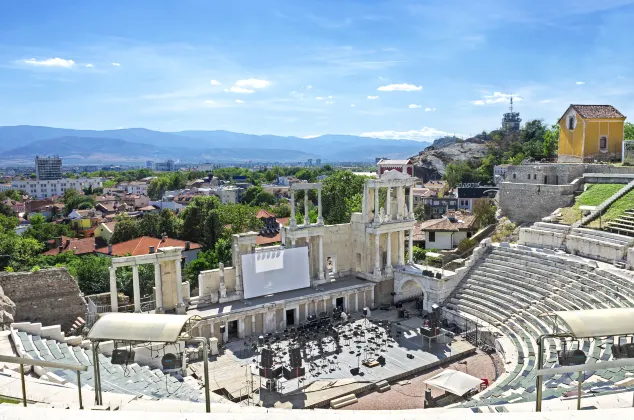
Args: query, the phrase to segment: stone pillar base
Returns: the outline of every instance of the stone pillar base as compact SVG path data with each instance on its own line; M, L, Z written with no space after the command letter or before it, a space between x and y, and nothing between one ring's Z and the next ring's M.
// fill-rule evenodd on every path
M375 268L373 272L373 276L376 278L380 278L382 275L380 268Z
M164 308L160 307L156 308L155 307L154 313L157 314L163 314L165 313Z
M389 265L385 267L385 274L386 276L390 276L393 275L393 267L390 265Z
M176 310L176 314L185 314L186 312L186 308L184 304L181 303L177 305Z

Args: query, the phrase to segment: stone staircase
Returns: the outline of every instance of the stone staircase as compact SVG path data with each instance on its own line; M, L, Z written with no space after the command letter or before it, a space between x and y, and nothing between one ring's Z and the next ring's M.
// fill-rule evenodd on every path
M333 409L338 409L358 402L358 400L355 394L349 394L338 398L336 398L330 401L330 407Z
M602 203L593 211L589 215L582 218L581 220L574 223L573 227L577 228L586 225L599 217L600 214L602 214L616 201L632 190L634 189L634 181L631 181L618 191Z
M625 213L616 219L607 223L607 229L612 232L622 235L626 235L634 238L634 208L625 211Z
M376 382L375 385L378 391L378 392L382 393L383 392L389 391L391 388L390 384L385 380L381 380L383 381Z
M102 391L120 394L129 394L152 399L174 399L199 403L204 401L197 381L190 377L181 380L158 369L154 369L134 363L127 365L112 364L110 358L102 353L98 354L101 375ZM94 384L93 360L90 342L79 337L64 337L59 328L43 327L39 324L23 323L14 323L11 327L11 334L18 356L41 360L52 361L87 366L88 370L80 373L82 387L92 388ZM75 371L61 369L34 367L33 372L42 380L62 385L77 386L77 375Z

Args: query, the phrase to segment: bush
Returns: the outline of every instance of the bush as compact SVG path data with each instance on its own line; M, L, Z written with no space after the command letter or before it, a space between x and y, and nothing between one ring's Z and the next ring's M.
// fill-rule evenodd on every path
M459 253L462 253L467 251L475 246L477 242L472 238L466 238L462 240L459 242L457 249Z

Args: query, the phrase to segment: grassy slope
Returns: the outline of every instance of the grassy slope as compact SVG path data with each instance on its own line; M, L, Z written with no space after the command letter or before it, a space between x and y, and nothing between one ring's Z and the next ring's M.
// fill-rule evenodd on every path
M577 197L575 203L572 207L564 208L561 210L562 218L562 223L571 224L575 222L581 218L581 214L579 207L583 205L596 206L600 204L621 189L625 184L590 184L582 194ZM629 197L631 198L629 193L611 206L607 213L603 218L605 222L607 216L612 214L613 218L618 217L625 209L621 210L618 214L614 215L613 209L623 202ZM589 225L594 228L594 222ZM596 226L598 227L599 221L597 220Z

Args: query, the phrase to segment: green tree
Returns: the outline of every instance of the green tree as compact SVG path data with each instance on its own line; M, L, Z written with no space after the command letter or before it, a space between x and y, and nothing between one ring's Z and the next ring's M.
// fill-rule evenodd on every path
M113 234L111 238L111 243L114 244L127 241L136 238L140 236L140 231L138 222L136 220L125 214L121 214L121 215L117 217L117 222Z
M195 197L191 202L179 215L183 222L182 229L182 239L191 241L200 244L204 250L213 249L218 239L222 236L223 228L218 210L222 204L216 196L206 196L204 197Z
M289 204L286 200L286 202L280 202L271 208L271 211L279 218L283 218L290 217L291 211L291 209Z
M151 200L160 200L163 196L165 192L169 189L169 180L165 177L160 177L152 180L148 187L148 195Z
M429 220L431 218L432 214L431 208L430 206L423 203L419 203L414 209L414 215L416 220L420 222L421 221Z
M74 237L75 235L73 231L66 224L56 224L48 223L43 215L39 214L36 214L30 217L30 227L24 232L23 237L26 238L32 238L42 243L60 236Z
M0 214L10 217L13 216L15 216L15 211L8 205L2 202L0 202Z
M335 171L333 174L324 180L322 190L322 214L327 224L334 224L349 223L351 218L352 210L351 205L355 202L344 199L347 197L352 197L358 194L363 194L363 188L366 177L356 175L349 171Z
M88 255L76 257L67 265L70 273L76 280L81 291L85 294L94 294L106 292L110 290L109 277L109 268L111 264L110 258L104 256Z
M555 157L558 148L559 136L559 124L553 124L545 133L544 137L543 146L543 153L547 158L551 158Z
M217 212L219 216L221 226L225 226L230 225L229 233L233 234L246 232L247 231L258 231L261 226L261 222L256 216L257 208L241 204L221 204Z
M624 128L624 139L627 140L634 140L634 124L631 122L626 122Z
M263 192L263 191L262 187L258 186L253 186L248 188L247 189L243 196L242 201L247 204L251 204L259 194Z
M67 189L64 193L62 199L64 203L63 215L66 216L73 210L80 209L88 209L94 207L96 203L94 197L80 194L74 189Z
M487 199L479 199L475 201L473 208L473 213L475 217L475 222L476 226L480 229L488 225L496 223L496 210L495 206L491 205Z
M20 190L11 189L1 192L0 193L0 200L4 200L9 199L16 201L22 201L22 196L27 194L25 192Z
M257 194L255 198L250 204L254 206L259 206L272 205L276 203L276 199L274 195L271 193L265 191L261 191L261 192Z

